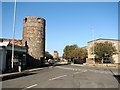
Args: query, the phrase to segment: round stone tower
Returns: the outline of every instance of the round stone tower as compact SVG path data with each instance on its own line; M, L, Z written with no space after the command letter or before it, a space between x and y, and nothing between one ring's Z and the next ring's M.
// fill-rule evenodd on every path
M28 16L24 18L23 31L23 37L22 41L23 45L28 47L29 62L31 59L31 66L37 66L43 64L44 57L45 51L45 19L39 17L33 16Z

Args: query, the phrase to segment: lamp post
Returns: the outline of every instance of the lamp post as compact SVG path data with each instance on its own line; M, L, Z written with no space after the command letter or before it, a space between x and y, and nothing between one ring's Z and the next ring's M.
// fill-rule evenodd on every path
M94 41L94 31L92 27L92 32L93 44L93 64L95 64L95 58L94 47L95 42Z
M15 0L14 7L14 12L13 25L13 33L12 46L12 51L11 64L12 69L13 71L13 67L14 57L14 42L15 34L15 30L16 18L16 0Z

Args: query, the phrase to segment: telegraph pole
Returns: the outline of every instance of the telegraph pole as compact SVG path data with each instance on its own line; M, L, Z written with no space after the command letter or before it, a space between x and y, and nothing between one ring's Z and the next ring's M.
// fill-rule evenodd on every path
M95 63L95 58L94 47L95 42L94 41L94 31L92 27L92 32L93 44L93 63Z
M16 0L15 0L14 7L14 12L13 25L13 33L12 46L12 52L11 63L12 71L13 69L14 63L13 65L14 59L14 44L15 32L16 20Z

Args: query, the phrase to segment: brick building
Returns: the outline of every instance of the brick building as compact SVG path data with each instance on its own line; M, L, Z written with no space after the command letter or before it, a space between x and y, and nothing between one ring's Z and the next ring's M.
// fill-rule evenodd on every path
M59 56L58 51L54 51L53 59L54 58L58 58Z
M8 42L12 44L13 44L13 39L11 39L1 38L0 41L3 42ZM22 46L22 40L20 40L14 39L14 44L18 46Z
M0 66L0 71L3 72L10 70L11 70L11 62L12 52L12 48L13 40L11 39L0 39L0 61L1 59L0 64L1 68ZM21 46L21 40L16 40L15 38L14 43L14 62L13 60L14 66L14 70L17 71L18 71L18 64L21 63L22 70L25 69L26 69L26 58L27 48L23 46Z

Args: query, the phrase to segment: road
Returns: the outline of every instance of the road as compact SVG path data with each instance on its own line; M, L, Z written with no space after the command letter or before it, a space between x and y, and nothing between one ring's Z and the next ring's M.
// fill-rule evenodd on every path
M95 67L81 66L65 65L61 65L63 66L59 66L48 68L46 68L42 70L29 73L28 75L17 78L6 80L2 82L3 88L17 88L19 90L26 90L30 88L118 88L119 83L118 80L118 74L116 69L102 68Z

